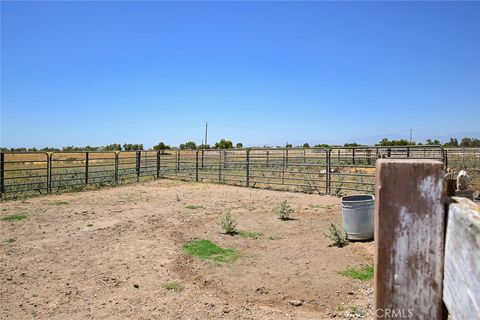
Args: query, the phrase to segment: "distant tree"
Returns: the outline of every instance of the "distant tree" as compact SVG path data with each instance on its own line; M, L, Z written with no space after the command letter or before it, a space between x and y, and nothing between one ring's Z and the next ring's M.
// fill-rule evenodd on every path
M310 148L310 147L309 143L304 143L303 146L303 148Z
M431 139L427 139L425 143L425 145L441 145L441 142L437 139L433 140Z
M406 139L394 140L390 140L386 138L384 138L377 144L375 145L380 146L402 146L413 145L417 144L415 142L411 142L411 143L407 140Z
M357 147L362 145L355 142L352 143L346 143L345 142L344 147Z
M128 151L136 151L143 150L144 148L143 144L124 144L123 146L123 150Z
M330 145L326 144L317 144L313 147L318 148L330 148Z
M288 142L285 147L286 148L292 148L293 147L292 144L288 144Z
M197 147L196 143L192 141L188 141L188 142L180 144L179 147L181 149L188 149L193 150L197 149Z
M453 138L450 138L449 142L445 143L444 146L445 147L459 147L459 144L457 139L452 137Z
M243 148L243 144L239 142L239 143L236 144L236 148L238 149L242 149Z
M102 149L106 151L118 151L122 150L122 146L121 145L117 143L112 143L114 144L110 144L103 147Z
M159 142L158 144L153 146L153 149L156 150L163 150L170 149L170 146L167 145L163 142Z
M226 149L233 148L233 145L232 141L229 140L221 139L219 142L215 143L214 148L217 149Z
M212 147L208 144L200 144L198 147L198 149L209 149Z

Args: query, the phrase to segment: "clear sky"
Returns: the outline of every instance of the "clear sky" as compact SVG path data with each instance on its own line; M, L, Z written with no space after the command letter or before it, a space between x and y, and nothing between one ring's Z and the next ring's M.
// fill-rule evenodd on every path
M225 138L248 145L318 143L360 142L385 135L399 134L408 136L410 127L414 129L414 138L480 131L480 2L125 2L1 2L1 145L5 147L33 146L98 145L113 143L143 143L148 147L160 141L175 145L190 140L201 142L205 121L209 121L209 143Z

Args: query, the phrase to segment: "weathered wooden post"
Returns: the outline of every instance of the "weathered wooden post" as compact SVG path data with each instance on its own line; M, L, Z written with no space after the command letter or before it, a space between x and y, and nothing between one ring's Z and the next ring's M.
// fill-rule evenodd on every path
M453 198L454 203L450 204L449 209L446 236L444 267L444 276L443 299L452 319L480 319L480 207L473 202L465 198Z
M375 260L375 315L377 319L407 317L418 319L442 319L443 308L442 299L442 284L444 233L444 208L442 200L444 184L443 162L431 160L378 160L377 165L376 189L375 224L376 251Z
M160 154L161 151L159 149L156 153L156 171L157 179L161 178L160 177L160 167L161 163Z

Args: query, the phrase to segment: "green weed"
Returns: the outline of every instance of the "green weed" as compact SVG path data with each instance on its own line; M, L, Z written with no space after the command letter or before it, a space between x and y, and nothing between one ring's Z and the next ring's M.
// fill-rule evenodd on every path
M254 232L242 230L238 230L240 231L237 231L237 234L243 237L248 238L258 239L259 237L263 236L263 233L258 232Z
M199 205L188 205L184 207L187 209L189 209L194 210L203 208L203 206Z
M365 264L357 268L353 267L348 267L345 271L337 272L340 274L351 278L356 279L363 281L371 280L373 278L374 274L374 270L373 266L369 264Z
M189 255L196 256L204 260L210 260L221 263L226 262L232 262L238 258L239 254L235 249L227 248L223 248L217 245L211 241L203 239L199 239L183 245L182 248L184 252Z
M50 204L55 205L60 205L58 206L63 205L67 205L71 204L67 201L55 201Z
M25 215L19 214L16 214L7 216L1 218L1 220L6 221L18 221L26 219L28 217Z
M179 291L183 290L184 286L181 284L177 282L167 282L163 284L162 283L162 287L168 290L175 291Z
M12 238L6 240L7 243L11 243L16 242L16 240Z

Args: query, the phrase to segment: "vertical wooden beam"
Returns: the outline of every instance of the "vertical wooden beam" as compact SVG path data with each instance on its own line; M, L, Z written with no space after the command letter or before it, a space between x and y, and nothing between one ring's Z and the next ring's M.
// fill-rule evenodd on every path
M115 184L118 185L119 183L119 152L115 152Z
M156 169L157 173L156 171L157 179L161 178L160 177L160 163L161 165L160 160L161 162L160 157L160 152L162 151L158 150L156 154Z
M444 288L444 293L443 298L450 314L453 319L480 319L480 207L470 200L463 198L453 198L454 202L449 207L445 249Z
M375 315L377 319L388 318L409 317L416 319L442 319L442 285L444 234L444 209L442 198L444 187L443 162L431 160L405 160L377 160L375 224L376 251L375 260Z

